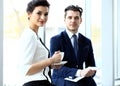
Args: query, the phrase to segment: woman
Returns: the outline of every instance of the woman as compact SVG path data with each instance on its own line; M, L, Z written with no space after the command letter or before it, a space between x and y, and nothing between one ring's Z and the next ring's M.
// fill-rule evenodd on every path
M29 27L24 30L21 36L20 41L20 60L21 58L20 62L22 73L23 86L51 86L51 80L49 76L49 66L57 62L60 62L61 60L61 55L59 51L58 52L57 50L51 58L47 58L49 57L49 51L45 46L41 40L39 39L38 35L38 31L39 27L43 27L47 21L48 20L49 6L49 2L48 4L47 0L33 0L29 2L27 6L27 10L26 10L28 15Z

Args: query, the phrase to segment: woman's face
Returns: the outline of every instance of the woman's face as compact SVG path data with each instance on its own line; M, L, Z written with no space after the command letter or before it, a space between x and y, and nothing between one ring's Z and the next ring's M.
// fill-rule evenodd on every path
M49 8L45 6L39 6L35 7L35 8L32 13L28 13L29 20L30 22L30 26L35 27L43 27L41 26L45 25L46 21L47 23L48 18L48 14Z

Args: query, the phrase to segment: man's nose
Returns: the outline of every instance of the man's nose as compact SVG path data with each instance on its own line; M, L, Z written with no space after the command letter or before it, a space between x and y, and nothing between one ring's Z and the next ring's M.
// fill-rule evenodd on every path
M71 21L74 22L75 20L75 18L72 18Z

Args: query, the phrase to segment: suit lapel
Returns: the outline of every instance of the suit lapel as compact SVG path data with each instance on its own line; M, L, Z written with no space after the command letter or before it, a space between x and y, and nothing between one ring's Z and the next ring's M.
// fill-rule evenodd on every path
M71 59L71 60L75 61L74 60L76 61L78 59L74 59L76 58L74 52L73 54L74 51L71 41L68 36L66 32L65 30L62 35L63 36L65 36L61 38L63 38L63 43L65 44L62 44L66 47L64 48L68 51L65 51L70 55L68 55Z
M85 45L83 44L86 44L82 42L84 42L84 40L81 34L79 32L78 45L78 57L79 55L78 59L79 61L83 61L84 57L86 53L85 49L84 51Z
M69 51L73 51L73 49L71 41L68 36L65 30L63 33L64 38L63 36L65 43L66 41L67 47L71 50Z
M77 59L78 57L78 62L82 61L82 56L83 58L82 54L83 56L83 48L84 46L82 42L83 42L83 40L81 34L79 32L78 39L78 53L77 57L78 55Z

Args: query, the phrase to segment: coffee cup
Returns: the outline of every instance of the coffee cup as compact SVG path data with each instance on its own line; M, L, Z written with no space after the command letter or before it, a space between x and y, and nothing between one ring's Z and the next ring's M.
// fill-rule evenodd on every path
M62 61L64 56L64 52L60 52L61 56L61 61Z

